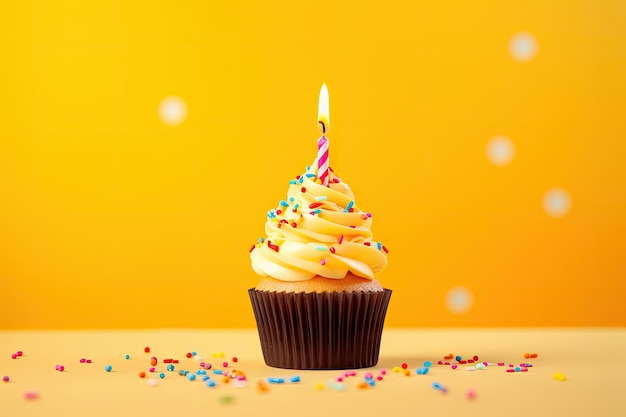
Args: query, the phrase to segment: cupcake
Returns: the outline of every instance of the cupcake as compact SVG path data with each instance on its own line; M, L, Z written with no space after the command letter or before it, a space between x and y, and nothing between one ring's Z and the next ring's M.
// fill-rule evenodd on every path
M250 253L253 270L262 277L258 285L249 292L260 338L265 364L274 367L292 369L353 369L373 366L377 364L384 320L391 293L378 282L374 275L386 268L387 250L381 243L372 240L372 215L361 210L355 203L353 191L332 170L328 171L327 187L317 177L317 160L301 175L290 181L287 199L281 200L277 207L268 212L265 227L266 236L252 246Z

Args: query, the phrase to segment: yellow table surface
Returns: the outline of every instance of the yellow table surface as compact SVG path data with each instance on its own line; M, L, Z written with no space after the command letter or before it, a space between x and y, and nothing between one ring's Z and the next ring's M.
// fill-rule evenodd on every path
M299 371L270 368L264 364L256 330L46 331L0 331L0 376L9 375L10 383L0 383L0 417L64 415L113 416L139 415L156 416L212 415L282 415L287 416L358 415L445 415L522 416L536 415L567 416L626 416L626 367L622 356L626 353L626 329L385 329L377 367L357 371L358 376L346 378L344 391L338 391L329 387L319 390L316 385L340 376L342 371ZM149 386L148 380L139 378L139 371L148 371L150 357L180 359L177 369L197 371L200 360L186 358L185 353L195 350L202 359L221 369L221 362L237 356L236 368L246 372L249 382L244 388L221 384L209 389L200 379L192 382L175 372L165 372L166 379L147 373L158 380L156 386ZM448 352L468 357L478 355L484 361L514 363L528 362L534 365L528 372L507 373L504 367L493 366L483 371L466 371L463 364L456 370L435 364ZM302 377L299 383L270 384L268 392L260 393L256 381L270 377L289 378L296 375ZM382 368L387 370L387 375L373 387L362 389L356 388L368 370L377 376ZM434 362L428 375L418 375L414 372L425 360ZM408 377L391 370L405 361L412 373ZM36 391L40 397L35 400L25 400L23 394L27 391ZM449 390L444 393L431 388L436 380ZM563 373L567 379L563 383L552 379L555 372ZM526 360L522 357L525 352L538 353L539 358ZM468 401L466 394L469 389L475 390L476 398ZM10 354L23 350L24 357L12 359ZM65 366L64 373L54 370L57 363ZM114 370L108 374L103 368L110 363ZM81 358L91 359L93 364L79 363ZM164 371L165 365L160 360L157 371ZM149 355L143 352L145 346L152 347ZM224 352L224 359L212 356Z

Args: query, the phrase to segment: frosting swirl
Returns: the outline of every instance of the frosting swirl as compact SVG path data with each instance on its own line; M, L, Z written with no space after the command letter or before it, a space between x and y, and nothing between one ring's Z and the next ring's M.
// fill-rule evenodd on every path
M335 279L343 279L349 272L361 278L374 279L374 274L383 270L387 262L387 249L379 242L372 241L371 225L372 221L371 214L361 211L355 204L353 191L330 170L329 175L329 187L322 186L316 176L317 159L312 166L308 167L304 174L291 181L287 195L287 200L282 200L277 207L268 212L265 230L267 237L251 247L251 260L254 271L262 276L266 276L285 281L304 281L318 276Z

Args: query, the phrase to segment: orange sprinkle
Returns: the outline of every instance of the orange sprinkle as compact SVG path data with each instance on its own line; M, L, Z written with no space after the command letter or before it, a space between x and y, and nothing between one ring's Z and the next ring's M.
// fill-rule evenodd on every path
M266 392L269 390L269 386L262 380L258 380L257 383L257 390L260 392Z
M531 357L531 354L527 352L526 353L525 352L523 356L526 360L527 359Z
M530 358L537 358L538 356L538 354L536 353L532 353L530 356Z
M226 376L225 375L222 379L222 383L227 384L230 382L230 377Z
M410 377L411 372L407 369L405 370L404 371L404 375L408 377L409 375Z
M357 385L357 388L362 389L366 389L370 386L365 382L361 382L361 383Z
M143 372L139 372L139 377L141 378L145 378L146 375L145 372L141 371Z

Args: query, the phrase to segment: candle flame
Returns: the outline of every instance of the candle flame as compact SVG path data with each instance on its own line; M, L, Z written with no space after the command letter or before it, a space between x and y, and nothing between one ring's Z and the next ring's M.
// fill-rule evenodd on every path
M325 83L323 83L320 91L318 105L318 124L323 136L327 133L329 129L329 96L327 87Z

